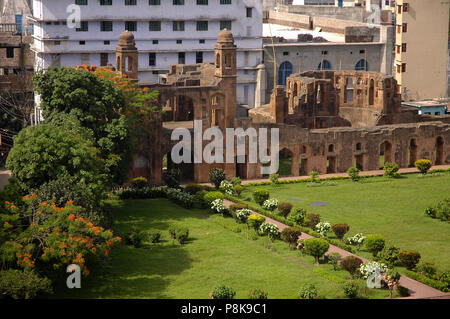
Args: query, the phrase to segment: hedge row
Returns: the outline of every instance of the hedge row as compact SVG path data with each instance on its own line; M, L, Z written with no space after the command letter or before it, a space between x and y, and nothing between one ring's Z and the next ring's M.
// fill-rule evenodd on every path
M229 195L225 194L225 198L235 203L243 204L247 205L249 209L259 213L267 217L271 218L284 224L292 227L296 227L300 228L302 232L310 235L317 238L323 238L318 232L315 231L307 227L303 226L297 225L291 221L290 221L284 217L272 212L265 210L259 206L255 204L251 203L247 203L239 198ZM331 244L341 248L352 253L354 252L353 247L338 240L334 239L327 238L325 237L324 239L328 241Z
M286 180L278 180L278 184L290 184L301 183L312 182L312 178L302 178L304 179ZM315 181L325 181L346 180L351 178L348 176L337 176L335 177L330 177L315 179ZM268 181L263 181L265 182L255 182L244 184L245 187L260 186L272 185L272 182ZM443 172L450 172L450 169L433 169L428 172L428 174L432 173ZM359 175L359 179L371 178L376 177L383 177L383 175ZM402 173L405 174L413 174L411 173ZM418 172L413 172L416 173L420 173Z
M188 209L193 207L196 200L194 196L183 191L179 189L170 188L166 187L146 187L142 188L127 188L119 189L116 193L120 199L124 200L129 199L144 199L163 198L167 198L173 202L183 207Z
M450 288L444 283L443 282L432 279L413 271L407 270L402 270L401 272L405 274L407 276L413 279L423 283L434 288L444 292L449 292Z

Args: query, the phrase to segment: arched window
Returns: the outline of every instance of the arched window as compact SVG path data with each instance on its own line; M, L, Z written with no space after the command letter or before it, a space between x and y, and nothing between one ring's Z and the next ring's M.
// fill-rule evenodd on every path
M278 85L286 85L286 78L291 75L293 71L293 67L291 63L287 61L284 61L280 66L278 72Z
M321 61L318 66L318 70L331 70L331 63L327 60L323 60L323 66Z
M215 65L216 63L216 68L220 68L220 54L217 54L216 56L216 60Z
M360 59L362 60L359 60L355 66L355 70L358 71L365 71L363 70L367 71L369 70L369 66L366 60L364 59Z

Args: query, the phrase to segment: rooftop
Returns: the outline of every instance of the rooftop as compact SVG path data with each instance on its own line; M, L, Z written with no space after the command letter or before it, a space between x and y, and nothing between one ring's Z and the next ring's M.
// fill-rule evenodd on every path
M304 29L282 25L274 24L269 24L265 23L263 26L263 37L282 37L288 40L293 40L297 41L299 34L310 34L314 37L323 37L328 41L334 43L345 43L345 36L340 34L325 32L321 32Z
M401 104L409 106L422 108L433 107L446 107L447 105L446 103L442 103L437 101L430 100L426 100L424 101L405 102L404 102Z

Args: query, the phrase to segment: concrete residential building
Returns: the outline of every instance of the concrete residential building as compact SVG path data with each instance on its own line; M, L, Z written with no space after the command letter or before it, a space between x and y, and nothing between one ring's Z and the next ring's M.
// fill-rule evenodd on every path
M347 36L331 33L313 31L277 25L264 24L264 59L266 83L264 97L260 105L267 103L274 87L274 63L277 68L276 79L277 85L286 85L286 79L292 74L312 70L328 70L371 71L389 75L392 74L393 48L392 27L381 26L375 29L373 38L365 41L358 37L353 39L347 26ZM358 34L367 29L363 27L352 28ZM306 35L310 35L310 39L306 41L302 40ZM273 44L270 35L274 37ZM275 51L275 61L273 57Z
M443 98L447 98L447 72L446 68L448 60L449 3L449 1L431 0L397 0L396 48L395 63L396 77L402 97L405 101Z
M261 0L98 0L33 0L34 46L37 55L36 68L46 68L52 66L70 66L84 64L89 65L104 66L110 63L115 66L115 48L120 34L126 30L133 32L139 52L138 62L139 80L140 84L163 83L171 65L176 64L190 64L214 61L214 48L219 30L228 29L233 32L236 43L239 48L237 55L237 71L238 75L237 90L238 103L253 107L256 87L257 67L262 62L262 17L263 5ZM76 29L68 29L67 20L68 16L67 9L70 4L78 4L81 10L81 27Z

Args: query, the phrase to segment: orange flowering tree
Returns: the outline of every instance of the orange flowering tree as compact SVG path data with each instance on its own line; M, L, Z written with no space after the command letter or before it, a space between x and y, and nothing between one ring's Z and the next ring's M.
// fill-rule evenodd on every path
M141 88L138 84L138 82L127 77L126 75L108 68L82 65L74 68L91 72L101 79L104 79L112 82L114 86L122 91L125 100L124 107L119 110L122 114L126 115L131 126L133 141L135 145L144 145L153 132L152 129L161 112L162 112L158 106L158 100L159 92L155 90L151 91L147 88Z
M80 207L75 206L70 200L62 207L57 207L54 202L39 202L36 195L24 196L25 208L21 209L13 203L6 202L7 212L0 215L0 260L2 269L19 268L30 270L41 267L46 268L50 266L56 270L71 264L77 264L81 268L84 275L88 275L87 261L93 257L108 256L111 248L121 241L120 237L114 236L113 232L93 224L90 219L79 216Z

